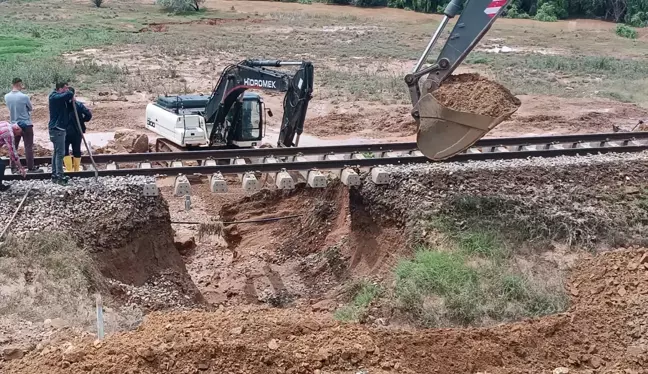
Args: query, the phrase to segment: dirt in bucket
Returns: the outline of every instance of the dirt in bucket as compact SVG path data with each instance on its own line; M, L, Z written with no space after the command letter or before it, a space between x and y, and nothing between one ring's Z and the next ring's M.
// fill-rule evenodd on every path
M521 105L521 101L517 98L505 87L495 82L489 80L475 73L463 74L453 75L447 78L443 83L440 88L432 93L435 99L445 106L453 110L478 114L493 117L497 117L513 111Z

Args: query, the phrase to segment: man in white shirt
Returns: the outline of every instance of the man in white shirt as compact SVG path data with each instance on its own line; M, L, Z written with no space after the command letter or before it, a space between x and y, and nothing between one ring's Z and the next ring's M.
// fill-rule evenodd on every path
M25 156L27 164L27 170L30 172L42 172L42 170L35 168L34 163L33 145L34 137L33 126L31 116L33 109L29 96L21 92L24 88L21 78L14 78L12 82L12 91L6 94L4 98L10 113L10 123L19 125L22 131L22 135L15 136L15 148L18 149L21 138L24 138L25 148ZM16 170L17 166L12 163L12 169Z

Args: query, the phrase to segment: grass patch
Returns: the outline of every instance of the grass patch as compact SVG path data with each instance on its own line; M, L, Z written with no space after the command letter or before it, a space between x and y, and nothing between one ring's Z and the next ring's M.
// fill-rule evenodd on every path
M473 265L474 255L468 255L455 251L438 251L427 248L419 248L412 259L404 259L399 262L395 270L396 286L394 292L397 308L410 317L412 321L425 327L484 325L494 321L510 321L522 318L540 316L559 312L567 308L567 298L559 276L552 273L550 277L541 277L531 274L527 274L515 269L512 262L500 262L497 257L483 258L479 265Z
M369 73L360 71L356 72L350 72L327 69L319 69L316 73L316 87L324 89L327 95L318 95L323 98L328 97L338 98L343 97L351 97L356 100L362 100L379 101L386 104L407 103L409 99L406 84L401 76L390 74L385 74Z
M340 321L347 322L357 322L361 320L371 304L381 293L381 288L376 284L365 280L353 285L350 293L354 295L351 302L349 304L338 309L334 313L334 318Z
M6 36L0 35L0 58L12 55L20 54L24 54L33 52L41 46L40 42L30 38L25 38L10 36Z
M119 81L125 73L121 68L111 65L100 65L90 60L73 63L67 62L58 57L44 58L36 58L24 57L0 61L0 92L2 96L11 89L10 85L13 78L18 77L22 78L27 87L30 91L52 89L57 80L67 80L73 85L82 88L86 88L98 84L111 84Z
M644 84L648 73L648 66L640 59L610 57L602 55L598 56L522 54L493 54L482 52L472 52L466 60L468 64L477 65L480 69L485 66L495 74L496 80L507 86L515 94L541 94L558 96L583 97L591 97L593 93L598 96L611 98L626 102L641 102L648 99L648 93L641 89L634 90L628 89L628 84L638 88Z

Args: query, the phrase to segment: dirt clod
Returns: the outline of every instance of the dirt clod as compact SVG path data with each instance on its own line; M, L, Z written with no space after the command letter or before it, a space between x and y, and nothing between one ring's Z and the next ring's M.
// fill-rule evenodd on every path
M433 92L434 98L447 107L456 111L473 113L496 118L511 112L521 105L521 101L517 98L505 87L495 82L489 80L477 74L472 73L470 74L462 74L450 76L441 86L440 88Z

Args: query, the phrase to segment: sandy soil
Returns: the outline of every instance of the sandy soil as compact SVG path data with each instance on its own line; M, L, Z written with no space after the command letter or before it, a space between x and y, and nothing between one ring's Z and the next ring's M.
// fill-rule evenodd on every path
M82 340L29 355L26 360L11 363L4 369L6 373L42 372L69 373L90 370L106 373L116 373L136 369L143 374L170 370L181 372L240 373L247 372L348 373L363 367L373 373L395 372L410 373L432 372L445 373L486 372L495 373L550 372L562 366L578 372L638 372L645 363L646 342L642 333L647 315L645 309L647 279L644 275L648 255L644 249L609 253L580 261L574 270L570 283L573 306L566 313L542 319L484 329L453 329L410 332L338 324L322 315L306 311L233 309L210 313L152 314L138 331L118 335L104 343Z

